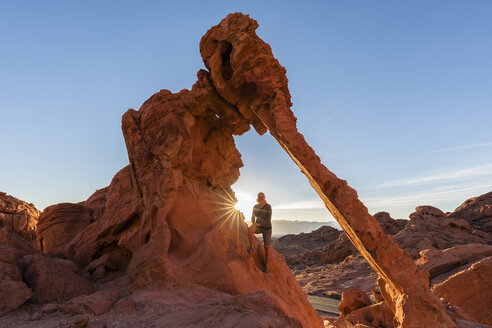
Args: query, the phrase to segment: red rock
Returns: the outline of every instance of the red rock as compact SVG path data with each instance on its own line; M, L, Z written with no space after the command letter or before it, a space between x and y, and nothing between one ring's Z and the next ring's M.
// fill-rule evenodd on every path
M0 229L0 296L0 316L13 310L23 304L32 297L32 291L22 280L21 271L17 263L20 257L28 254L37 252L31 244L31 243L14 232L8 227L4 227Z
M66 300L78 295L90 293L94 288L92 284L84 278L79 275L77 266L71 261L57 258L50 258L37 253L36 255L29 255L22 258L21 262L24 267L23 274L25 280L34 291L33 300L40 303Z
M83 315L76 315L73 321L74 325L78 327L86 327L88 323L91 318L91 315L87 314L83 314Z
M41 313L36 311L36 312L33 313L30 319L32 321L37 321L41 319L42 315Z
M358 309L372 304L366 292L360 289L356 288L350 288L343 291L342 294L341 300L338 307L341 317L344 317L356 309Z
M153 309L158 315L149 320L156 327L173 327L177 326L186 327L198 327L202 328L213 327L237 327L241 328L258 327L302 327L299 321L286 315L283 310L278 307L270 292L266 291L258 291L254 293L242 295L231 295L208 288L194 285L196 286L182 286L162 289L142 290L136 292L129 297L135 300L139 308Z
M52 303L47 303L49 304L44 305L41 310L44 313L48 314L56 312L58 310L58 306L57 305Z
M33 204L29 204L21 200L0 191L0 228L3 226L9 227L13 231L25 239L30 241L34 240L37 222L40 214L39 210L37 210Z
M58 254L62 254L65 245L73 239L77 234L81 230L91 223L91 209L85 206L78 204L63 203L47 207L42 213L39 219L36 237L36 245L38 249L47 254L53 255Z
M296 235L291 234L272 240L272 244L277 251L284 255L287 263L291 269L303 268L304 266L318 265L323 263L322 256L323 247L328 243L337 239L342 232L330 226L323 226L309 233L303 233Z
M393 317L394 317L393 313L387 306L384 302L379 302L381 303L374 304L357 309L351 312L346 316L346 320L352 322L353 324L366 325L370 327L393 328Z
M443 250L458 245L473 243L488 244L492 244L492 233L475 229L466 220L453 217L445 214L437 208L430 206L419 206L414 213L410 214L410 220L404 228L393 237L402 245L402 247L407 251L416 259L420 251L433 248Z
M91 209L91 217L93 221L99 220L104 214L106 206L107 198L107 187L98 190L91 195L86 201L82 202L84 206Z
M136 302L131 298L121 298L121 299L117 301L113 308L114 311L118 312L127 313L131 313L136 311Z
M89 295L84 295L76 297L72 299L67 303L63 306L63 310L67 313L74 314L92 314L99 315L103 313L108 311L119 299L118 295L115 291L107 290L102 290Z
M456 208L454 212L448 214L449 217L460 218L467 220L471 224L476 228L483 231L492 232L492 192L490 192L477 197L466 200L463 204Z
M408 221L409 220L399 219L396 220L392 218L388 212L379 212L375 214L374 213L374 217L378 222L381 227L385 233L393 235L397 233L404 228Z
M229 103L235 105L238 112L251 123L260 134L269 131L299 167L352 242L374 269L396 292L395 302L396 308L395 317L399 325L432 325L436 327L445 327L454 326L439 300L428 288L427 274L419 270L412 260L391 237L384 233L377 221L368 213L367 209L359 200L356 192L322 165L319 158L297 130L295 118L290 108L291 103L284 69L272 55L270 47L255 35L257 22L241 14L231 14L217 26L210 29L202 39L200 45L201 54L217 92Z
M4 275L0 274L0 316L5 314L15 309L24 303L31 298L32 294L31 289L26 286L26 284L21 281L15 281Z
M429 272L431 278L445 272L447 272L464 264L492 255L492 246L480 244L468 244L457 246L443 250L443 251L435 249L428 249L420 252L420 257L417 261L418 266L423 270Z
M323 248L321 255L323 263L332 263L339 262L346 258L346 257L350 255L357 254L357 249L353 245L348 238L345 233L341 233L338 238L325 246Z
M467 314L472 318L477 321L484 324L492 325L492 298L490 297L492 294L492 257L488 257L474 264L468 269L455 274L450 277L444 282L434 285L432 289L439 296L443 298L450 303L461 308Z

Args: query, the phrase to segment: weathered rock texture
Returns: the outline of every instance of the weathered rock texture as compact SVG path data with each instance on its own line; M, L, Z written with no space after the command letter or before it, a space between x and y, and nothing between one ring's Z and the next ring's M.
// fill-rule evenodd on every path
M63 254L63 249L67 243L71 241L76 236L78 232L82 230L91 223L91 209L85 206L79 204L64 203L53 205L46 208L40 216L37 229L36 240L36 247L47 254L53 255L58 254Z
M73 297L90 293L94 287L92 283L78 274L78 267L72 261L58 258L52 258L39 254L27 255L20 259L19 263L22 265L24 279L32 289L34 291L33 300L40 303L59 301L65 301Z
M375 219L368 213L367 209L358 199L356 192L322 165L319 158L297 130L295 117L290 109L291 103L284 68L273 58L270 47L255 35L254 31L258 25L252 20L239 14L229 16L217 26L210 29L202 39L200 46L201 53L216 90L227 102L235 106L244 118L248 119L260 134L269 131L300 168L352 242L386 283L394 304L395 318L400 326L411 327L423 326L431 324L435 327L453 327L453 323L446 313L440 301L428 288L428 279L427 274L419 270L412 260L389 235L385 234Z
M490 192L477 197L475 197L467 200L452 213L448 214L448 216L459 218L463 219L467 221L473 226L481 230L487 231L492 233L492 192Z
M3 192L0 192L0 226L6 226L27 240L32 241L35 235L37 222L40 214L39 210L37 210L33 204L26 203L26 202L9 195Z
M32 297L32 291L22 279L21 268L18 264L18 260L23 256L36 252L30 242L22 238L11 230L9 227L1 227L0 232L0 316L16 308L21 305Z
M437 208L430 206L418 206L415 212L409 215L410 220L401 231L396 234L394 238L402 245L403 249L410 253L416 259L420 251L427 249L438 249L443 250L457 245L473 243L488 244L492 244L492 233L480 229L482 226L473 227L469 222L474 220L459 218L454 212L447 215ZM467 212L460 211L458 215L464 216L464 213L479 212L491 205L489 203L482 206L474 206L477 202L466 202L468 210ZM489 221L483 220L483 226Z
M475 320L485 324L492 325L492 257L488 257L474 264L468 269L455 274L450 277L445 281L432 287L436 294L445 299L452 304L459 307Z
M284 69L273 56L270 47L256 35L257 22L244 15L231 14L205 34L200 43L200 51L208 71L200 70L197 75L198 79L191 89L173 93L163 89L146 101L138 111L131 109L123 115L122 126L130 164L118 172L108 187L97 191L87 201L77 204L58 204L43 213L36 242L44 252L65 257L61 271L77 275L79 267L85 268L95 281L109 277L126 277L132 290L155 284L199 285L229 295L221 300L226 311L233 311L234 315L223 320L242 320L241 308L252 314L267 308L263 314L276 314L270 325L321 327L322 322L290 272L282 256L271 250L268 275L261 271L263 250L255 239L256 252L248 256L247 227L239 213L233 210L235 196L230 186L238 179L241 157L235 146L233 136L246 132L251 124L260 135L269 132L300 168L345 232L347 240L339 242L343 246L351 242L380 276L379 285L385 302L356 310L365 321L374 324L368 317L372 312L385 309L399 327L455 327L439 299L429 288L428 273L419 269L412 259L387 233L395 233L402 226L384 214L375 219L358 199L356 192L321 164L320 160L298 131L293 113ZM46 258L35 255L22 258L26 272L44 264ZM177 320L189 320L189 313L179 313L156 324L161 327ZM207 327L207 318L216 312L210 311L203 317L194 316L192 321ZM430 209L422 209L422 213L441 218L442 214ZM31 283L39 298L42 294L34 278ZM448 224L467 228L460 218ZM379 320L386 325L388 314ZM86 301L93 304L86 296L78 299ZM476 239L466 237L466 243Z

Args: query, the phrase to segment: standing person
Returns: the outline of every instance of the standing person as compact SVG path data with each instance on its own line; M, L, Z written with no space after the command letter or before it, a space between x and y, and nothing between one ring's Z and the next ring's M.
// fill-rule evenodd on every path
M248 251L250 254L255 251L252 243L254 234L262 234L263 238L265 253L264 263L265 265L263 272L268 273L268 266L269 250L272 232L271 220L272 210L271 205L267 203L267 201L264 192L259 192L257 198L257 204L253 207L251 220L252 224L248 229L251 246Z

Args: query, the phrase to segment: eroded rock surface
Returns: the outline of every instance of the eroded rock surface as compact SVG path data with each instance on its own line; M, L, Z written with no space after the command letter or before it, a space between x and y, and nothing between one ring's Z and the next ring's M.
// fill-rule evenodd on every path
M477 197L466 200L463 204L456 208L454 212L448 214L448 216L456 218L460 218L466 220L473 226L479 229L492 233L492 192L490 192Z
M225 326L239 323L249 327L257 312L266 326L321 327L322 322L290 272L282 255L271 251L268 274L263 273L263 250L258 240L254 241L257 251L250 256L246 250L249 246L245 221L233 208L235 197L230 186L237 180L242 162L232 137L247 132L251 124L260 135L269 131L300 168L344 230L347 238L339 242L343 246L351 242L380 276L379 284L384 302L358 309L366 322L376 324L367 317L374 311L388 309L399 327L455 327L440 299L428 289L428 273L420 269L389 235L401 228L400 223L391 221L389 215L371 216L359 200L356 192L322 165L320 160L298 131L292 111L285 70L273 56L270 47L255 34L258 24L247 16L237 13L228 16L205 34L200 43L200 51L208 71L200 70L193 88L175 93L163 89L148 99L137 112L130 108L122 118L122 127L130 164L116 174L108 187L97 191L87 200L79 204L58 205L47 211L38 241L40 250L67 258L62 270L76 274L82 268L96 280L119 278L129 282L128 289L135 290L153 285L199 285L207 289L207 295L218 293L217 302L199 312L194 308L188 312L175 311L157 322L158 327L178 321L185 326L194 323L204 327L217 324L216 317ZM477 241L466 220L448 217L447 226L471 232L462 238L464 243ZM421 208L412 220L421 220L430 216L441 220L445 214L435 209ZM34 260L50 261L39 255L29 255L22 260L28 271ZM428 246L429 242L425 240L416 249ZM30 283L37 292L39 288L34 280ZM60 239L56 231L66 231ZM474 221L484 226L481 218ZM379 321L388 321L386 316Z
M452 213L447 215L437 208L430 206L419 206L414 213L410 214L410 220L405 226L394 238L402 245L403 249L410 253L412 257L417 258L420 251L433 248L443 250L461 244L477 243L484 244L492 244L492 233L473 227L467 219L459 218ZM481 210L469 205L468 211L479 211Z
M36 247L45 253L50 255L63 254L63 250L66 244L72 240L78 233L91 223L91 209L80 204L63 203L47 207L40 216L36 236Z
M34 237L35 237L36 227L40 213L40 211L36 209L34 205L21 200L0 191L0 226L6 226L26 240L33 241Z
M0 316L13 310L23 304L33 296L32 291L22 278L22 269L19 265L18 262L21 257L38 252L29 241L21 237L10 229L10 227L1 227L0 232Z
M23 276L25 280L32 289L34 293L33 300L37 302L42 303L57 301L65 301L75 296L87 294L93 291L94 287L92 283L78 273L79 269L72 261L58 258L52 258L39 254L23 256L19 261L23 268Z
M492 269L492 255L474 264L468 269L455 274L450 277L445 281L434 286L433 289L436 294L445 299L453 305L458 306L472 318L484 324L492 325Z

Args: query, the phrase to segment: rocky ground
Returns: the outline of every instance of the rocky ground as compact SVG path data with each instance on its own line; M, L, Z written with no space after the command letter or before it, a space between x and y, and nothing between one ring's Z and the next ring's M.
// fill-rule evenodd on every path
M464 318L475 319L484 324L492 325L492 302L485 297L484 293L490 293L492 285L492 228L492 192L466 201L453 212L445 213L432 206L419 206L414 213L409 215L409 220L394 220L387 212L381 212L374 215L386 233L391 234L406 251L410 253L419 267L429 273L430 281L433 291L447 299L457 298L450 304L466 308L466 313L459 312ZM327 225L312 232L295 235L287 235L272 242L275 248L285 256L286 261L305 292L314 295L341 299L343 292L350 293L358 292L366 300L346 313L348 314L355 309L380 302L381 297L377 281L378 277L364 258L356 251L343 232ZM462 291L459 285L468 283L467 291ZM345 300L345 303L355 302L353 295L349 301Z

